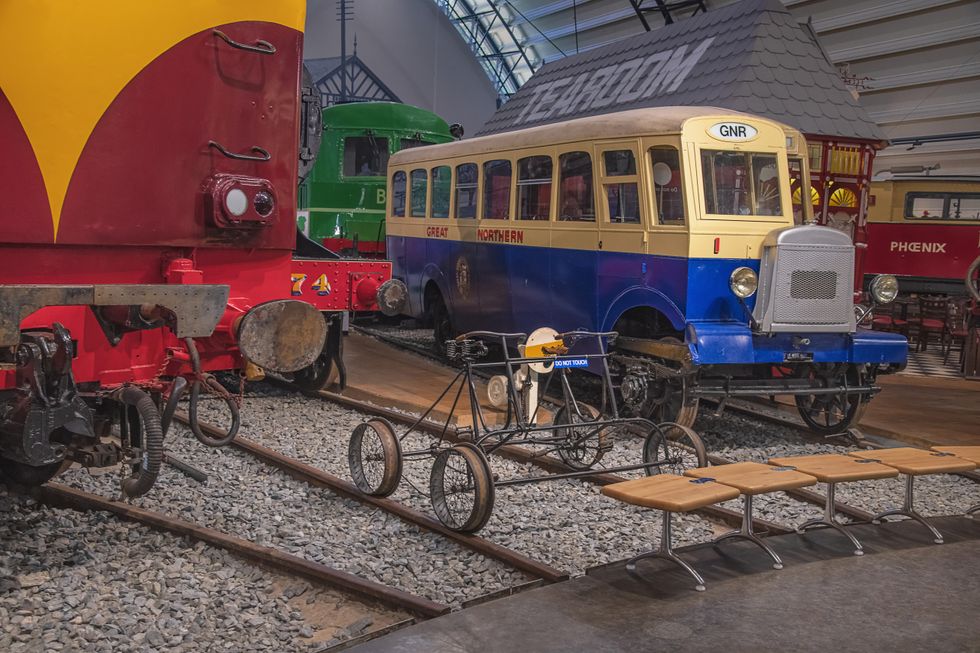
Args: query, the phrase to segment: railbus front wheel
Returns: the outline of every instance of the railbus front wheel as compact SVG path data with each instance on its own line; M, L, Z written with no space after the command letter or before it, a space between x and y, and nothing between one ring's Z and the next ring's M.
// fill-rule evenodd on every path
M388 496L396 489L401 479L403 462L400 444L390 423L382 418L373 418L355 427L349 443L348 460L352 480L358 489L367 494L375 496Z
M471 533L480 530L488 521L492 513L494 501L494 486L488 461L482 451L471 443L462 443L439 452L434 461L430 478L430 498L436 515L445 526L459 532Z
M556 445L560 459L567 465L576 470L586 470L591 468L601 460L608 448L606 428L595 424L600 418L600 412L589 404L576 401L577 410L564 405L555 413L554 424L563 426L555 429L554 434L562 440Z
M706 449L700 436L688 426L672 422L665 422L654 426L645 440L643 450L643 462L657 464L646 468L646 475L655 475L665 473L681 475L687 470L708 466Z
M832 435L845 432L847 428L858 421L866 406L867 402L860 392L838 392L831 394L820 394L798 395L794 397L799 414L806 425L815 432L821 435ZM854 386L859 384L863 375L853 368L844 374L821 374L819 370L812 369L808 373L811 380L821 382L824 387L841 386L845 385Z
M434 346L437 353L445 356L445 343L455 337L455 331L449 311L440 293L433 300L431 307L431 313L433 324Z

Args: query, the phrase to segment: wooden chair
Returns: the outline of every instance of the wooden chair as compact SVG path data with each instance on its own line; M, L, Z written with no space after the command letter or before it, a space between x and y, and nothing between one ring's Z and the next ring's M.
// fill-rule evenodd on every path
M906 309L906 305L897 303L893 303L877 307L873 310L872 329L877 330L895 332L908 336L908 321L905 317Z
M948 313L948 301L947 297L927 296L919 296L919 313L917 318L918 334L918 351L926 351L930 338L934 335L939 341L941 349L946 328Z
M959 344L959 367L962 369L964 363L966 339L968 335L968 320L973 302L964 298L950 301L947 322L943 337L944 349L944 364L948 362L949 355L956 344Z

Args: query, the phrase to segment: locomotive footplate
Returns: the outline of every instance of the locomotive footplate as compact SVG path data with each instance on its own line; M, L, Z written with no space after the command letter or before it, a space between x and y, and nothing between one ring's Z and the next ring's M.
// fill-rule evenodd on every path
M20 325L24 318L44 307L86 305L97 307L158 305L170 311L175 317L174 331L177 337L205 337L211 335L223 314L229 295L230 286L211 284L117 284L95 285L62 285L26 284L0 286L0 347L17 346L21 340Z

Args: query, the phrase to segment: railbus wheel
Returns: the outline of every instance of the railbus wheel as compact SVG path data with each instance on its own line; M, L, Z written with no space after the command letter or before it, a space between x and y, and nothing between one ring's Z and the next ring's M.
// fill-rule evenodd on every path
M701 438L693 429L679 423L665 422L654 426L645 440L643 450L643 463L659 463L659 465L646 468L646 475L655 475L665 473L682 475L686 470L708 466L706 449Z
M434 346L437 353L441 355L445 355L445 345L446 341L451 340L455 337L455 331L449 311L441 294L437 294L433 300L431 307L431 313L433 324Z
M584 423L595 422L600 419L600 412L591 405L576 400L577 411L566 406L559 407L552 422L556 425L568 425L554 430L554 434L563 440L557 445L557 453L564 463L576 470L588 470L601 460L608 448L606 428L594 425L577 426Z
M400 443L390 422L382 418L372 418L356 427L352 433L348 451L348 462L352 480L358 489L367 494L375 496L388 496L396 489L401 479L403 462Z
M430 478L430 498L436 515L445 526L459 532L471 533L480 530L488 521L492 513L495 494L490 467L485 455L477 446L471 443L461 443L439 452L434 461Z
M801 395L794 397L799 414L809 428L820 435L833 435L845 432L849 427L859 419L867 403L859 392ZM808 373L811 380L821 380L824 387L843 384L846 379L848 385L858 385L863 376L853 366L845 374L825 376L815 369L810 369Z
M670 422L689 427L693 426L697 417L699 408L699 398L691 397L687 387L687 383L682 379L664 379L650 383L648 390L649 396L640 415L656 423Z

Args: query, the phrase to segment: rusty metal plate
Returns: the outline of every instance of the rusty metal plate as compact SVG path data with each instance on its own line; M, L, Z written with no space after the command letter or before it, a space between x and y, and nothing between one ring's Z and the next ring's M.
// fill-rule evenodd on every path
M250 361L266 370L276 372L293 372L312 364L323 348L327 332L326 322L320 312L310 304L295 300L276 300L259 305L253 308L242 318L238 333L239 346L243 355Z
M226 285L203 284L187 285L143 284L111 285L66 285L25 284L0 286L0 346L14 346L20 342L20 325L24 318L44 307L85 305L98 306L136 306L144 304L156 304L171 310L176 315L176 336L181 337L205 337L211 334L225 310L230 288Z

